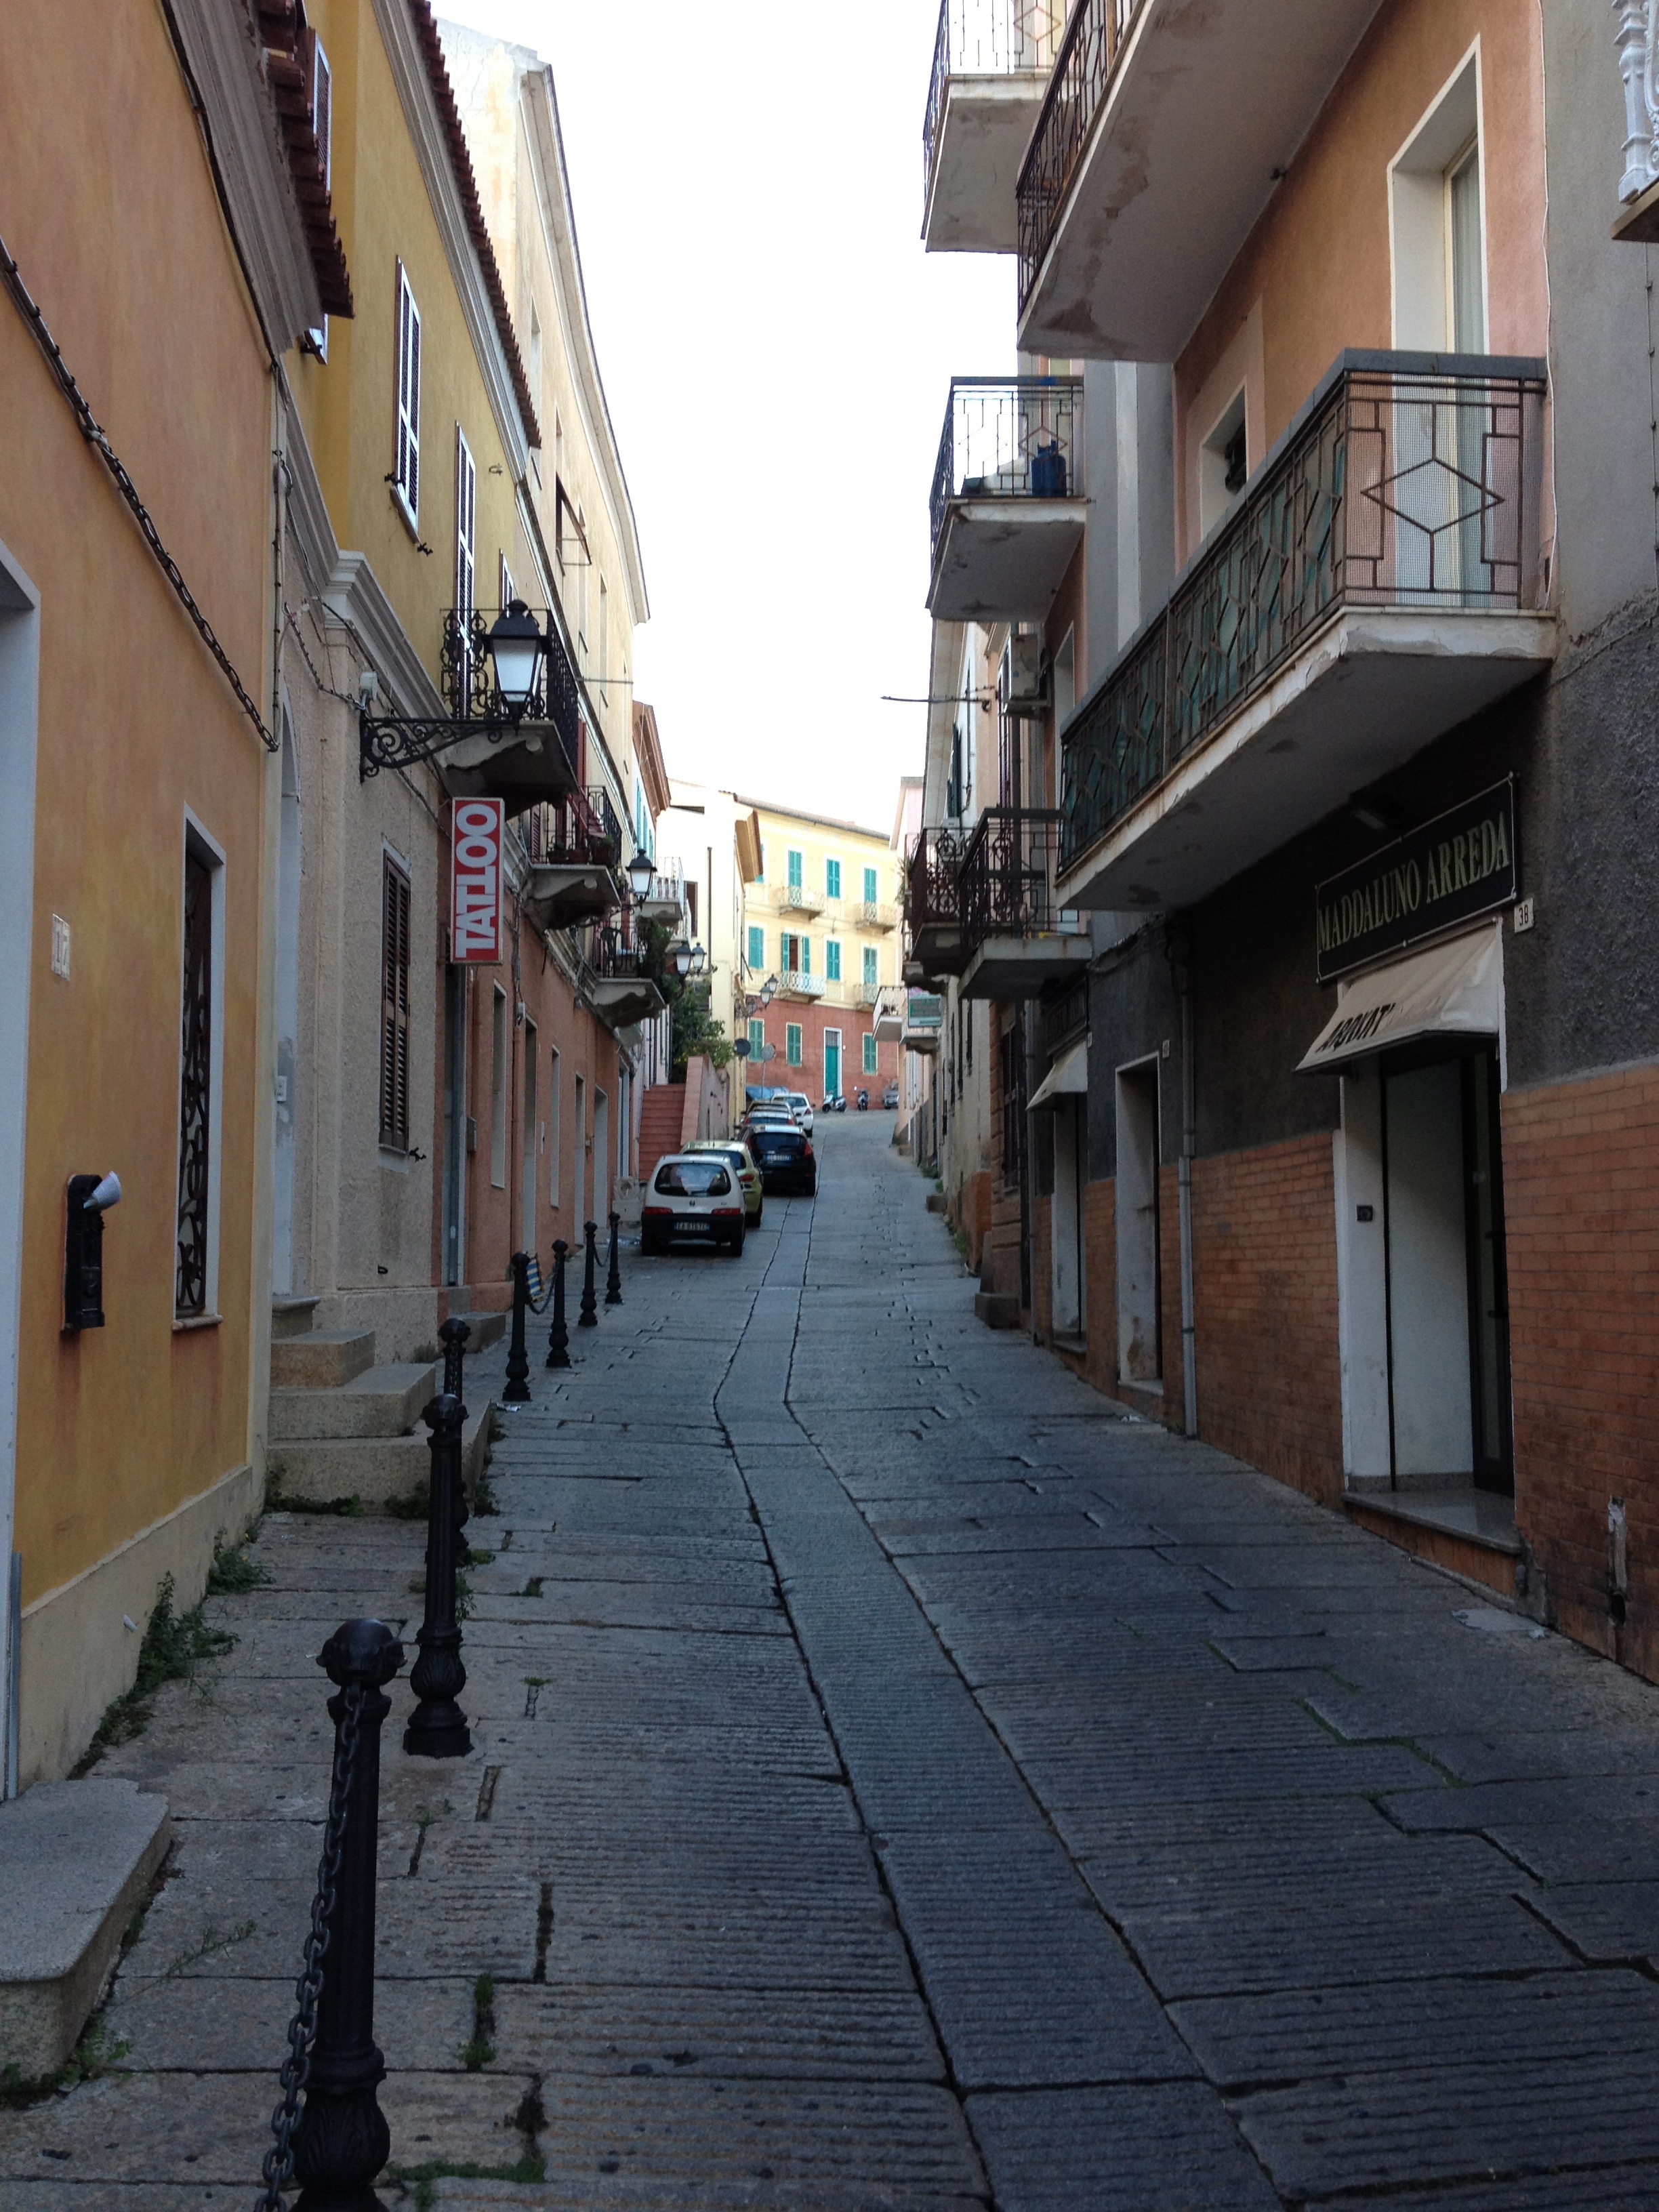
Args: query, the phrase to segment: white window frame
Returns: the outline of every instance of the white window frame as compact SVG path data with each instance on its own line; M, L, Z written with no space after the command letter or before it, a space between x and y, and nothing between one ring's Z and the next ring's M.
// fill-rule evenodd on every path
M455 606L462 624L464 640L467 630L466 619L476 606L477 534L477 466L462 428L456 425Z
M498 577L499 608L504 611L519 594L505 553L498 554Z
M825 878L825 897L839 902L843 896L841 887L845 879L845 866L839 856L826 854L824 862ZM830 888L830 877L832 867L836 872L836 889L832 892Z
M331 191L331 70L322 40L313 31L311 35L311 124L320 153L324 192ZM319 359L326 363L329 319L325 312L320 324L307 333Z
M880 892L880 879L878 867L865 865L862 871L864 903L873 905L879 902Z
M830 939L825 940L825 979L827 982L838 983L843 981L842 945L841 940Z
M411 532L418 533L421 415L421 316L404 265L400 258L397 264L398 302L396 330L394 465L392 488L393 498Z
M1473 143L1478 155L1480 218L1482 318L1489 346L1491 328L1485 162L1486 141L1480 42L1478 37L1468 47L1392 161L1388 168L1393 345L1400 350L1451 351L1452 260L1449 232L1450 175L1462 166Z

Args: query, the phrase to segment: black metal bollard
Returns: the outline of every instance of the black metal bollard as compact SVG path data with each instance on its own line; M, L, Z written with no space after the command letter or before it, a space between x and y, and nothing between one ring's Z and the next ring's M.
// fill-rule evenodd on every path
M318 1661L337 1687L326 1709L336 1724L335 1780L349 1768L343 1801L344 1821L323 1962L322 1984L303 2108L293 2139L295 2172L303 2186L295 2212L385 2212L371 2185L389 2155L391 2135L374 2093L387 2069L374 2036L377 1838L380 1728L392 1705L383 1689L404 1662L404 1648L390 1629L376 1620L345 1622L330 1638ZM323 1893L327 1890L325 1844Z
M445 1322L439 1329L440 1340L443 1346L444 1374L442 1387L444 1393L459 1399L465 1396L463 1376L464 1359L466 1344L471 1334L470 1325L459 1318L452 1317Z
M607 1286L605 1302L607 1306L620 1306L623 1303L618 1252L619 1213L613 1210L609 1216L610 1237Z
M467 1678L461 1656L462 1636L457 1615L456 1581L458 1539L467 1518L462 1487L461 1433L466 1410L460 1399L447 1391L423 1408L422 1418L430 1431L431 1468L423 1621L416 1638L421 1651L410 1676L419 1701L404 1731L404 1750L410 1754L438 1758L463 1756L472 1747L466 1718L457 1700Z
M529 1301L529 1256L521 1251L513 1254L510 1263L513 1279L511 1338L507 1364L507 1380L502 1394L502 1402L520 1403L530 1401L532 1395L528 1382L529 1365L526 1341L526 1323Z
M554 1277L552 1316L546 1364L550 1368L568 1368L570 1364L565 1303L566 1267L568 1247L562 1238L554 1243Z
M585 1239L586 1251L584 1282L578 1326L585 1328L597 1327L598 1323L596 1286L597 1247L597 1224L590 1219L585 1224Z

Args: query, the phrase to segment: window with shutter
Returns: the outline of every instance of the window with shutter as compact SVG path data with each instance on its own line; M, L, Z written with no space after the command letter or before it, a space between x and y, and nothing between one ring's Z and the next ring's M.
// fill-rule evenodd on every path
M830 939L825 945L825 973L827 981L838 983L842 979L842 946L839 941Z
M874 867L866 867L863 872L863 897L866 903L873 904L878 903L878 872Z
M877 987L878 980L878 949L871 945L863 948L863 982L867 987Z
M410 993L410 879L389 853L383 855L382 1036L380 1110L380 1143L404 1152L409 1148L410 1055L409 1036Z
M310 91L310 118L316 145L322 191L326 196L331 189L331 70L324 48L314 30L307 32L307 64ZM327 361L328 319L325 314L321 323L307 334L320 360Z
M464 434L458 424L456 433L456 491L455 605L463 645L462 650L466 698L471 696L471 655L464 644L469 635L469 618L476 603L476 532L477 469Z
M417 524L419 501L420 441L421 318L402 262L398 263L398 306L396 381L397 428L393 489L411 527Z

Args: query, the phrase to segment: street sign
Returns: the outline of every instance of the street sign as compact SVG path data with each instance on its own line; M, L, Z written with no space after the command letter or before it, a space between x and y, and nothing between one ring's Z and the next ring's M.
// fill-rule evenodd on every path
M456 963L496 963L501 959L501 898L504 801L497 798L456 799L452 806L452 865L451 960Z
M775 1059L777 1053L777 1048L775 1044L768 1043L763 1047L758 1057L763 1062L769 1062Z

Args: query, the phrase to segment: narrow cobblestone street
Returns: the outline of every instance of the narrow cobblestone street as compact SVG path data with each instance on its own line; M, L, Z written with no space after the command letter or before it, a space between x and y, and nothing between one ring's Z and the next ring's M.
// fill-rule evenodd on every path
M577 1365L556 1381L541 1364L491 1463L495 1515L475 1519L466 1656L475 1752L444 1765L405 1758L406 1671L385 1730L378 2008L395 2164L386 2201L604 2212L1243 2212L1367 2201L1468 2212L1651 2212L1659 2186L1659 1693L1232 1462L1128 1416L1018 1335L986 1331L945 1230L875 1115L823 1128L817 1200L772 1201L741 1258L628 1259L623 1309L573 1336ZM112 2071L0 2118L0 2208L167 2212L252 2203L315 1866L330 1740L315 1651L348 1614L417 1626L421 1524L270 1515L253 1548L269 1585L208 1606L238 1643L98 1769L165 1793L176 1826L172 1860L103 2019ZM500 1353L469 1364L470 1394L499 1383Z

